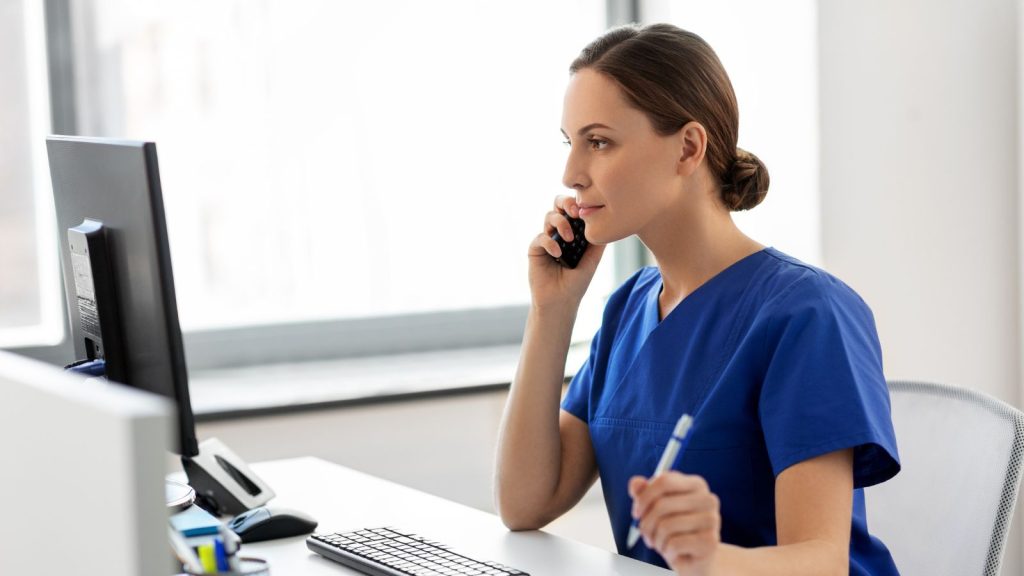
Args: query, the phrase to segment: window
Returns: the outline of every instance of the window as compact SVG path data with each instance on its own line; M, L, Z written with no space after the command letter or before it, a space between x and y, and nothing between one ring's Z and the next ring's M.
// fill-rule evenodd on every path
M528 304L525 251L553 197L563 190L560 183L565 153L558 130L568 65L581 48L604 29L605 3L595 0L490 2L472 0L364 2L325 0L195 0L185 1L95 0L74 5L78 133L157 141L181 322L185 331L263 324L374 317ZM594 293L606 294L613 285L606 271L597 278Z
M55 344L61 340L63 319L49 182L43 137L50 129L42 3L26 0L14 0L0 4L0 78L5 79L0 85L0 177L0 286L0 346L6 347Z

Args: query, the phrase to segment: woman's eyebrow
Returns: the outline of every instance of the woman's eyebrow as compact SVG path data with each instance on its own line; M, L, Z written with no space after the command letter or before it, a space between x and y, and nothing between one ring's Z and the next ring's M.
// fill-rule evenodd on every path
M585 134L591 130L595 128L601 128L609 130L613 130L612 128L604 124L595 122L596 123L591 123L579 129L576 133L580 136ZM565 132L564 129L560 129L564 137L568 138L568 136Z

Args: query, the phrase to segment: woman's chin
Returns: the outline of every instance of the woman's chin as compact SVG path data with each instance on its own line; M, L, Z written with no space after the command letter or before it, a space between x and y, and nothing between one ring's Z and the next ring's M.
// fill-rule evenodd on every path
M606 245L625 238L632 234L616 235L606 230L597 229L597 226L587 227L585 231L585 236L588 243L596 245Z

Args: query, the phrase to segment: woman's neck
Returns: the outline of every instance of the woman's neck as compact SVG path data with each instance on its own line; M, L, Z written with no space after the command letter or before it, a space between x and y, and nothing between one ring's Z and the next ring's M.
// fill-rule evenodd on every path
M705 202L675 210L668 211L639 235L641 240L653 254L662 275L663 289L659 299L663 318L681 301L700 286L722 271L738 261L765 248L744 234L735 226L729 212L711 202Z

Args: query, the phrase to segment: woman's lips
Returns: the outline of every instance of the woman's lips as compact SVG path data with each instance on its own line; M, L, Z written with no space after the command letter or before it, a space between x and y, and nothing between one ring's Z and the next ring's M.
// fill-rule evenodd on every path
M603 208L603 205L579 205L579 214L581 218L591 215L602 208Z

